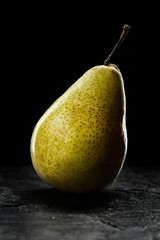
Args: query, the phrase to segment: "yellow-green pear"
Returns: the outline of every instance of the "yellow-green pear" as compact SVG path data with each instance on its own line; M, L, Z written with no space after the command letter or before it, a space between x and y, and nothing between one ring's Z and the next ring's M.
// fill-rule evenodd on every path
M73 193L87 193L101 190L110 185L118 175L122 167L126 155L127 143L126 124L125 120L126 104L125 93L123 79L119 69L114 64L106 64L104 65L95 66L89 70L81 77L59 98L52 105L39 120L34 129L31 140L31 156L33 165L36 171L41 178L50 185L60 190Z

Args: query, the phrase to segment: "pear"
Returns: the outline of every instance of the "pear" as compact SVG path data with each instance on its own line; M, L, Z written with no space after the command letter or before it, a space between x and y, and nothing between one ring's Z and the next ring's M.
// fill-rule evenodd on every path
M34 129L31 140L31 157L33 165L38 175L46 182L57 189L67 192L74 193L88 193L102 190L113 182L119 174L125 159L127 148L126 115L126 104L124 84L122 76L118 67L106 60L103 65L95 66L89 70L81 77L59 98L55 101L39 120ZM113 52L115 52L116 47Z

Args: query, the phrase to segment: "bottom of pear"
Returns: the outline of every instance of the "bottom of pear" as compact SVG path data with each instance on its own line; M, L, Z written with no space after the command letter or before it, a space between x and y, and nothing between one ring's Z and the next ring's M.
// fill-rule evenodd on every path
M72 194L82 195L98 193L103 192L110 187L117 178L121 170L121 167L117 175L110 179L108 182L98 183L98 178L97 180L97 184L90 184L86 183L86 184L82 181L78 183L74 183L74 180L70 181L67 181L62 183L58 183L51 180L46 177L44 179L42 175L40 176L44 181L45 182L56 190L59 191Z

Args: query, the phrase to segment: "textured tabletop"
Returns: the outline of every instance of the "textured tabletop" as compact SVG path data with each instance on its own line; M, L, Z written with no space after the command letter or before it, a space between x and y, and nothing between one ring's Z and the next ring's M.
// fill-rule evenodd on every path
M1 167L0 172L0 240L18 239L37 240L48 240L52 239L61 240L101 240L105 239L110 240L160 240L160 167L152 168L124 167L118 178L110 188L101 193L89 195L73 195L60 192L55 190L40 180L31 166L15 167Z

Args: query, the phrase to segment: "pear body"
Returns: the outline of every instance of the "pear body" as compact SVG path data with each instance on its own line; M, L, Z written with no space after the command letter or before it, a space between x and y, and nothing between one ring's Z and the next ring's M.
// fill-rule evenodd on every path
M58 189L63 191L75 193L87 193L101 190L112 183L119 173L122 167L125 158L127 146L127 139L125 117L125 96L124 85L121 73L116 66L112 64L108 66L102 65L94 67L89 70L70 87L44 114L40 119L34 129L31 140L31 156L33 165L37 173L44 181Z

